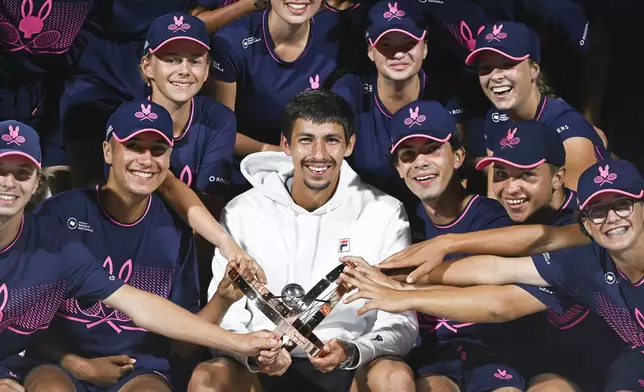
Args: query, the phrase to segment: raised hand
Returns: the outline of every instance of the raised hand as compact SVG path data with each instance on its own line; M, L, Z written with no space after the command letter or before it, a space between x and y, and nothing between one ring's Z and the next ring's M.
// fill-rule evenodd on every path
M227 259L229 263L233 263L242 276L246 277L247 279L251 277L256 276L261 283L266 284L267 282L265 272L254 259L237 244L232 238L228 237L224 242L218 246L223 256Z
M406 282L413 283L421 277L428 274L442 262L447 253L447 243L440 236L413 245L393 255L376 265L379 269L386 270L414 267L418 267L408 275Z
M261 372L270 376L280 376L284 374L290 366L292 362L290 354L286 349L283 348L277 351L262 352L256 359L259 368Z
M380 269L373 266L368 263L363 259L359 257L347 256L340 259L344 262L351 262L355 265L354 270L368 278L375 283L397 290L404 290L404 286L399 282L383 273ZM348 266L346 269L353 268Z
M358 290L344 299L343 302L347 304L360 299L364 299L368 301L357 311L357 315L362 315L372 310L381 310L393 313L401 313L411 309L411 305L409 300L410 296L405 290L396 289L376 283L365 275L352 268L348 268L340 275L340 279L358 289Z
M282 343L273 332L264 330L245 334L239 334L238 337L236 353L241 355L250 357L261 356L269 358L278 354L282 347ZM275 352L274 354L270 352Z

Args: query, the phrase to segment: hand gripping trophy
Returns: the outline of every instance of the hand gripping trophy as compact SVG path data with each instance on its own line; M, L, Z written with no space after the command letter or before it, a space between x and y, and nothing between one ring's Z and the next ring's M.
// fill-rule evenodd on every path
M255 278L248 280L241 275L235 268L229 269L229 276L232 281L259 310L277 326L274 332L282 338L284 347L290 352L297 346L313 357L319 357L323 352L324 345L313 331L332 310L350 288L338 279L347 264L354 267L353 263L343 263L333 269L305 294L303 288L297 284L290 284L284 287L281 296L276 296Z

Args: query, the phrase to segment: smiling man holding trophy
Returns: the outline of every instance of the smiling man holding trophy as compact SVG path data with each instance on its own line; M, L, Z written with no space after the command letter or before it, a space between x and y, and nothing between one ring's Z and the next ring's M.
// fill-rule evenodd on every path
M379 311L357 317L356 311L361 304L343 304L339 299L350 289L339 283L338 278L344 266L339 259L345 256L360 257L372 264L410 245L409 225L403 205L395 199L361 182L359 177L343 159L351 154L355 141L353 111L342 98L329 91L310 90L299 94L285 108L283 123L282 146L285 153L263 152L249 155L241 162L241 171L254 187L228 203L222 214L221 223L231 235L265 270L267 283L242 278L232 269L226 269L227 263L218 250L213 261L213 279L208 293L212 297L223 279L231 280L244 295L229 308L220 325L224 328L238 333L263 329L273 330L283 336L283 348L277 359L270 360L260 357L220 357L200 365L193 374L189 391L216 390L247 391L258 379L262 389L268 392L292 390L342 392L350 389L356 369L363 366L369 370L369 387L372 392L392 390L405 391L405 385L393 385L396 373L411 371L401 359L413 346L417 336L418 324L414 313L393 314Z

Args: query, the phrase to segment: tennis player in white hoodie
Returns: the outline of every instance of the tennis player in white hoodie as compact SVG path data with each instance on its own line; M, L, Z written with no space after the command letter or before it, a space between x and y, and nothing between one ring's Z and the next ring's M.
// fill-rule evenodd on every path
M231 200L221 215L221 223L235 240L265 269L269 290L278 296L286 285L295 283L307 291L337 265L341 256L354 255L375 263L410 245L409 223L403 206L399 201L364 183L343 159L351 154L355 141L353 111L341 97L329 91L307 90L290 101L284 112L282 146L285 153L261 152L247 156L241 163L241 171L254 188ZM267 363L261 358L235 358L238 362L224 358L201 364L193 374L189 391L216 390L249 391L249 386L258 381L265 391L319 391L340 392L349 390L357 367L377 361L384 371L378 372L383 379L378 389L384 391L401 390L393 375L408 368L396 360L406 355L415 343L418 331L416 315L412 312L397 314L380 311L357 317L356 310L364 304L354 303L347 305L339 303L314 332L325 343L328 354L318 360L308 356L298 347L289 354L285 349L275 362ZM220 324L224 328L238 333L263 329L273 330L276 326L243 296L232 305ZM225 272L227 261L217 249L213 263L214 276L208 295L213 296Z

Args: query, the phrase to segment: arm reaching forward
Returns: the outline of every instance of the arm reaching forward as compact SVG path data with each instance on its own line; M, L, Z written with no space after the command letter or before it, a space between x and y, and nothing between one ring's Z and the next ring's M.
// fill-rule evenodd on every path
M379 264L379 268L388 270L401 268L418 267L406 277L409 283L415 282L441 264L444 257L449 254L463 253L468 254L487 254L503 256L527 256L531 254L553 251L589 243L589 238L582 233L577 225L558 227L535 225L528 225L524 226L516 226L459 234L448 234L418 243L389 257Z

